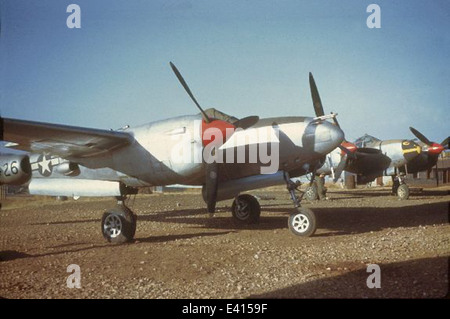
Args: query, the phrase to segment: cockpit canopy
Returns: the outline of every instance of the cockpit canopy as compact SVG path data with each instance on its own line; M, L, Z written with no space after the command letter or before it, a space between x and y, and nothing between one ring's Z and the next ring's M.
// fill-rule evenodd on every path
M367 134L366 134L361 137L355 140L354 144L359 148L369 146L375 143L380 141L380 139L379 139Z

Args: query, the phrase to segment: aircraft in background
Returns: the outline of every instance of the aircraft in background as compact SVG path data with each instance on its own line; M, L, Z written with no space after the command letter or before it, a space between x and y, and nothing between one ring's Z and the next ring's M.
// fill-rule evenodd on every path
M381 140L367 134L357 139L354 143L342 142L346 149L338 148L326 155L326 159L323 166L316 171L316 174L320 174L331 175L335 183L339 178L344 170L357 175L357 184L366 184L381 176L391 176L392 180L392 193L397 195L399 199L404 200L409 198L409 187L406 183L405 174L412 174L430 169L437 164L438 157L444 149L448 147L449 137L440 144L430 141L418 131L411 127L411 131L421 141L421 145L412 140L401 139ZM318 198L317 187L311 185L305 191L305 198L309 200L315 200Z
M432 167L437 166L438 159L444 150L449 149L449 143L450 137L445 138L441 143L432 142L421 133L417 130L412 127L410 127L411 132L420 140L419 145L421 146L422 150L421 154L410 161L403 167L400 168L400 171L404 173L414 174L423 171L429 171ZM438 177L437 182L438 184Z
M254 196L240 193L245 191L280 184L286 184L296 208L288 219L288 227L295 235L310 236L316 231L316 221L313 211L300 206L300 199L295 194L295 185L290 178L314 172L323 162L325 155L340 145L344 138L343 130L326 119L335 119L336 114L313 117L279 117L260 119L256 116L250 116L239 120L213 109L203 110L175 65L169 64L180 82L199 110L200 114L175 117L135 127L128 126L116 131L95 129L4 118L0 119L0 140L8 141L7 147L28 152L30 154L4 154L0 156L0 183L16 185L28 184L29 194L72 197L85 196L115 196L118 200L117 205L107 210L102 216L101 227L103 235L109 242L122 243L134 239L137 218L134 212L126 206L125 199L142 187L178 184L202 186L202 194L209 213L213 215L217 201L233 199L232 216L242 223L256 223L260 215L260 205Z
M430 168L436 164L438 156L445 149L442 145L430 141L417 130L410 128L414 135L423 143L424 147L416 143L412 140L402 139L380 140L372 136L366 134L358 139L353 143L345 141L335 149L326 155L323 165L315 171L316 175L324 174L333 176L334 183L338 180L344 170L357 175L357 184L365 184L372 181L376 178L382 176L391 176L393 181L392 192L398 196L402 200L409 198L409 188L405 180L405 174L409 173L413 173ZM313 78L310 74L310 81L311 93L316 116L324 116L323 106L316 86ZM318 193L317 186L313 183L305 189L305 198L309 200L314 200L318 199ZM441 143L448 146L448 138ZM337 119L333 118L335 124L339 127Z

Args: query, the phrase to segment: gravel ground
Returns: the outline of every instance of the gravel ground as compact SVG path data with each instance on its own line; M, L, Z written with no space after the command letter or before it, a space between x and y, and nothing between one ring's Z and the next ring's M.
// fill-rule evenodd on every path
M100 219L104 210L116 203L111 199L84 199L61 202L50 198L32 197L17 197L6 200L0 213L0 296L7 298L260 298L442 298L448 294L449 282L450 231L449 220L449 187L439 187L413 193L409 201L400 201L389 195L389 188L360 189L344 192L338 189L330 189L327 201L302 203L316 213L319 228L312 238L302 238L291 234L287 227L287 215L293 211L288 193L281 188L273 188L252 192L259 197L262 210L260 224L245 226L234 223L229 210L232 201L219 202L218 212L212 219L207 215L200 195L186 192L145 195L138 196L128 204L138 215L138 224L134 243L114 246L105 242L100 231ZM381 288L369 289L366 284L368 264L379 264L381 272ZM81 289L68 288L66 282L68 276L67 267L72 264L80 265L81 272Z

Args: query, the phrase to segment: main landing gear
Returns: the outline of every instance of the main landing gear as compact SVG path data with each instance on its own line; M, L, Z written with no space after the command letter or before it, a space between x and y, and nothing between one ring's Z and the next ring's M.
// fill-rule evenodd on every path
M101 223L101 227L102 233L104 237L107 241L112 243L119 244L132 241L135 235L137 219L137 215L128 208L125 204L123 199L119 199L117 205L104 213L102 217Z
M301 198L297 197L295 192L300 185L291 181L286 172L285 176L285 180L287 184L287 188L295 207L295 211L288 217L288 227L292 233L298 236L308 237L313 235L317 228L315 215L313 211L300 205ZM255 224L259 221L261 210L259 202L254 196L247 194L242 194L237 196L233 202L231 209L233 218L240 223L249 224Z
M237 196L233 202L231 209L233 218L237 221L242 223L249 224L256 224L259 220L260 215L261 211L259 202L254 196L247 194L243 194L238 196Z
M117 197L118 201L116 205L110 209L104 212L101 221L101 230L104 237L109 243L120 244L132 241L136 233L137 216L131 209L126 206L125 201L126 197ZM295 207L295 212L292 213L288 219L288 227L293 234L306 237L311 236L315 233L317 227L315 214L311 210L300 205L301 198L297 197L295 192L300 185L291 181L286 172L285 179L290 195ZM261 207L256 197L248 194L242 194L237 196L233 202L231 210L233 218L240 223L251 224L256 224L259 220L261 212Z
M403 174L400 174L396 176L392 176L392 180L393 184L392 189L392 194L398 196L399 200L407 200L409 197L409 193L410 193L408 185L405 182L405 178Z

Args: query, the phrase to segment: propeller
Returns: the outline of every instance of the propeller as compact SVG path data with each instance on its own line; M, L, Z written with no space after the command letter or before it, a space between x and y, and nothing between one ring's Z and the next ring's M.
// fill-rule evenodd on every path
M325 115L323 107L317 87L313 76L311 72L309 74L310 89L315 113L317 117L321 117ZM336 126L340 127L336 117L337 116L332 116L333 120ZM331 112L332 115L335 115L333 114L335 113Z
M440 144L431 141L427 138L421 133L417 130L412 127L410 127L411 132L421 141L428 146L427 152L431 154L439 155L444 149L444 146ZM448 138L443 141L443 142L448 144Z
M358 149L357 149L356 145L347 141L345 141L338 146L342 151L341 161L339 163L334 173L333 183L334 182L335 184L345 169L349 159L356 159L357 157L356 153Z
M412 127L409 127L411 131L419 140L428 145L432 145L432 142L427 139L424 135L417 130Z
M341 161L339 162L338 166L334 172L334 177L333 179L335 183L340 177L346 165L349 158L354 158L354 154L357 149L356 145L345 140L339 147L343 153L341 157ZM322 117L325 115L321 99L313 76L311 72L309 74L309 79L311 95L316 116L318 117ZM336 116L332 116L334 122L337 127L341 128L337 119ZM332 115L336 115L332 112L331 113Z
M310 71L309 76L310 89L313 102L314 109L317 117L324 116L324 111L322 103L320 97L315 81L311 72Z
M219 129L224 137L223 144L229 136L226 135L228 128L233 128L233 132L237 128L246 129L256 124L259 120L259 116L249 116L236 121L232 123L225 121L216 119L208 116L198 102L181 74L175 65L170 61L170 66L181 84L194 103L200 111L204 122L202 126L202 133L207 129L212 127ZM217 198L219 175L219 164L215 160L212 163L206 162L206 169L204 193L204 198L207 205L207 209L210 214L214 214ZM211 142L211 140L204 140L202 135L203 146L205 146Z
M200 111L205 122L209 124L214 120L210 118L200 105L193 94L183 77L175 65L170 61L170 66L177 77L179 81L190 97ZM258 116L250 116L236 121L232 123L235 128L240 128L244 129L248 128L252 126L258 122L259 118Z
M194 96L191 91L189 87L185 81L181 74L176 67L171 61L170 63L169 63L173 71L177 77L179 81L184 88L195 104L201 112L203 118L206 123L210 123L212 121L211 120L199 104Z
M444 145L447 145L447 149L450 137L448 137L440 144L431 141L427 138L421 133L417 130L412 127L409 127L412 133L422 142L428 146L428 149L426 150L428 157L432 159L432 160L436 160L436 183L438 187L439 185L438 163L438 158L440 154L444 151L445 148Z
M219 167L218 163L214 161L214 162L210 163L206 165L206 170L205 191L206 191L205 195L208 213L213 214L215 210L217 198L218 187Z
M449 149L450 136L449 136L440 143L445 149Z

